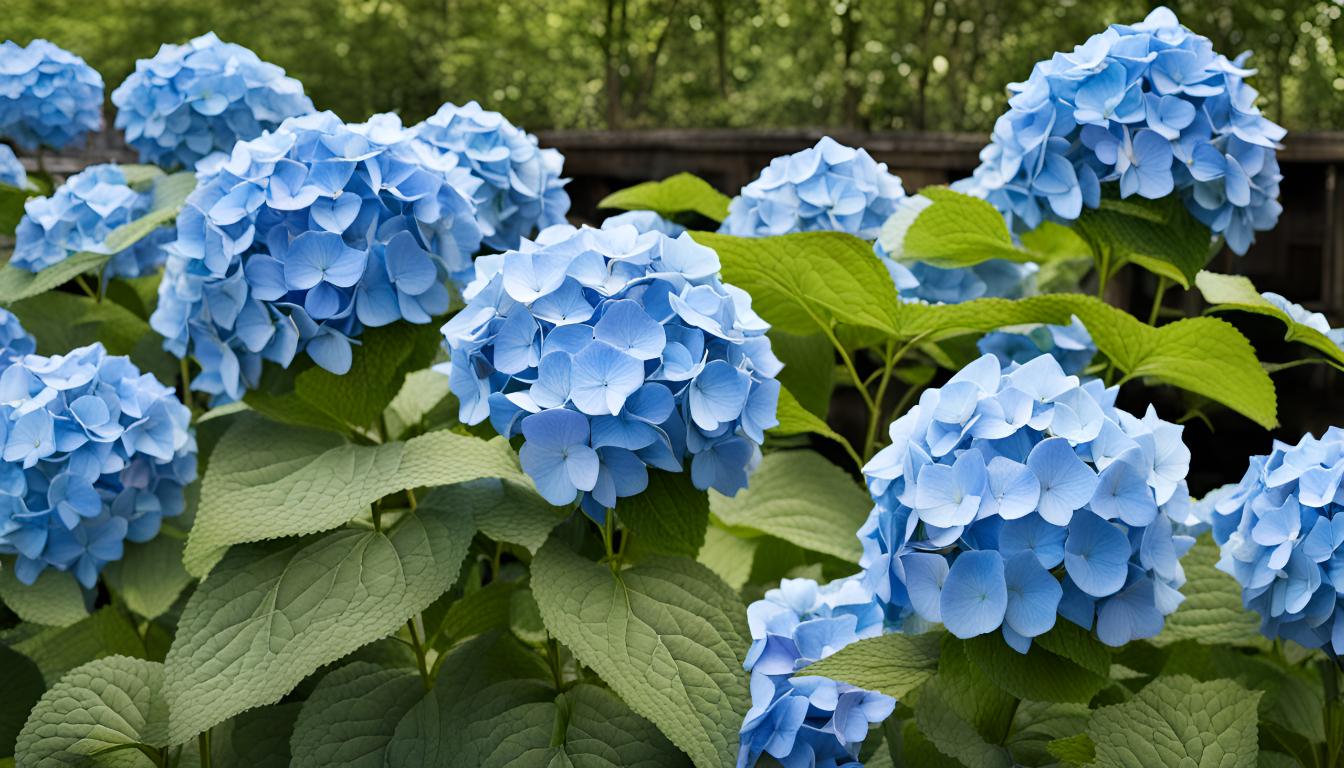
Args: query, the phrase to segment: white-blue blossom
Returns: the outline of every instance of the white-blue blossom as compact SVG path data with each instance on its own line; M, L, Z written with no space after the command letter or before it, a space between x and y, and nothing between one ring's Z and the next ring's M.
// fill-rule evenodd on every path
M87 134L101 130L104 85L101 76L80 57L43 39L35 39L26 47L9 40L0 45L0 137L11 139L24 149L33 150L44 146L59 151L83 140Z
M151 191L137 191L130 186L122 169L113 163L91 166L71 177L49 197L32 197L25 202L25 213L17 228L15 249L10 263L36 273L81 252L111 253L105 241L112 231L146 215L154 205ZM106 277L133 278L152 273L165 261L166 255L162 246L173 238L173 228L166 225L138 240L131 246L115 253L105 268Z
M1286 131L1262 114L1255 104L1258 94L1245 80L1255 71L1244 66L1249 53L1232 60L1215 52L1209 39L1184 28L1169 9L1159 6L1137 25L1114 25L1073 49L1037 63L1027 81L1010 85L1009 110L998 119L974 175L976 184L1019 232L1032 229L1045 220L1068 222L1101 202L1103 184L1115 183L1119 196L1158 199L1176 193L1193 216L1225 239L1235 253L1244 254L1258 232L1273 228L1282 209L1278 201L1280 175L1275 152Z
M26 189L28 185L27 175L24 167L11 148L7 145L0 143L0 184L21 189Z
M675 240L658 231L640 233L634 226L615 224L598 229L556 225L513 250L476 259L476 278L464 291L468 305L442 328L451 360L438 368L449 377L464 424L476 424L489 418L496 431L510 438L522 434L521 463L547 501L561 506L581 497L584 510L599 521L618 499L644 491L649 468L678 473L689 468L693 485L731 495L746 486L748 473L758 460L765 430L773 426L780 386L774 377L782 366L771 352L766 323L752 311L748 294L720 280L718 254L683 234Z
M571 202L564 188L568 180L561 177L564 159L557 149L539 149L537 137L510 123L501 113L485 110L474 100L462 106L447 103L414 129L419 139L440 152L456 154L482 183L475 199L484 247L499 251L518 248L523 238L551 225L563 223Z
M183 490L196 477L196 444L189 427L190 412L168 387L142 372L126 357L108 356L100 343L52 357L28 354L10 363L0 377L0 553L16 556L15 574L21 583L32 584L47 567L71 572L87 590L94 586L104 564L122 558L124 541L145 542L158 535L163 518L180 514L184 508Z
M481 240L471 200L475 181L469 174L451 175L425 165L403 131L393 130L388 144L380 142L382 122L350 127L328 112L287 119L277 130L235 145L230 158L211 173L203 173L177 220L177 239L165 247L169 254L151 326L166 338L165 347L177 356L193 355L202 369L191 386L229 402L258 384L264 360L288 367L300 351L331 373L344 374L352 364L352 346L365 328L399 322L426 323L449 310L448 276L467 267Z
M1161 420L1150 407L1142 420L1114 406L1118 388L1066 375L1053 355L1042 355L1004 369L993 355L984 355L957 373L943 387L924 391L917 405L890 426L891 443L863 468L876 505L859 533L867 582L892 617L916 615L962 638L1000 631L1008 644L1023 653L1061 617L1095 631L1100 641L1113 646L1156 635L1180 602L1184 576L1179 561L1194 539L1173 533L1172 508L1189 504L1185 481L1191 455L1181 440L1182 427Z
M1005 368L1015 362L1021 364L1043 354L1048 354L1056 358L1065 374L1081 375L1098 351L1087 329L1078 318L1074 317L1069 325L1041 325L990 332L977 341L977 347L982 354L993 354Z
M193 168L199 160L215 152L229 152L237 141L254 139L264 131L274 130L287 118L315 111L300 82L285 75L284 69L264 61L244 46L223 42L212 31L180 45L164 43L153 58L138 60L134 70L110 96L118 111L114 127L124 131L127 143L138 152L141 161L167 168L180 167Z

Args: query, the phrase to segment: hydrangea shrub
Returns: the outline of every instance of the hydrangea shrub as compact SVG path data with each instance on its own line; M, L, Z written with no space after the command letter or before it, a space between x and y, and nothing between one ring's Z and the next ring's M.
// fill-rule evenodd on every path
M81 142L91 133L101 130L104 83L101 76L80 57L43 39L34 39L27 47L8 40L0 45L0 137L11 139L24 149L32 151L42 147L61 150Z

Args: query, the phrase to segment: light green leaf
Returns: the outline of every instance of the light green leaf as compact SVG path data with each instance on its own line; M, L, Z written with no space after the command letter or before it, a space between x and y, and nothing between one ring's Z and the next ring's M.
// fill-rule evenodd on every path
M826 421L807 410L800 404L788 389L781 387L776 415L779 424L767 432L772 435L783 436L810 433L820 435L838 443L855 462L857 466L862 466L862 460L849 442L841 435L830 428Z
M429 495L441 507L469 510L475 513L477 529L492 539L522 546L533 553L543 544L553 528L572 514L569 508L552 506L541 497L529 483L486 477L435 489Z
M16 578L14 570L15 558L11 556L0 558L0 600L22 620L48 626L65 627L72 625L89 615L82 589L71 573L48 568L42 571L33 585L25 585Z
M599 202L598 208L630 210L651 210L666 218L672 218L681 213L697 213L716 222L722 222L728 215L729 198L716 190L705 181L689 173L680 173L659 181L649 181L612 193Z
M932 201L910 222L902 212L890 218L883 226L879 239L891 258L901 261L920 261L942 268L970 267L991 259L1004 259L1021 262L1031 260L1031 255L1015 246L1003 216L985 200L936 186L921 188L919 195Z
M648 488L639 494L622 500L617 513L618 520L633 532L642 550L674 555L696 556L703 544L710 514L710 501L705 491L694 488L687 472L675 473L655 470L648 473Z
M501 439L487 441L443 431L425 434L408 441L372 446L350 444L333 433L284 425L249 414L239 414L217 444L202 480L200 506L183 558L189 573L203 576L230 545L328 530L348 522L382 497L410 488L448 485L486 477L499 477L526 483L508 443Z
M822 552L857 564L863 551L855 533L867 518L872 506L872 498L848 474L812 450L777 451L766 455L752 476L749 487L730 497L710 492L710 509L716 518L730 528L745 528L771 535L810 550Z
M157 166L148 164L120 164L119 168L122 172L128 186L139 191L143 191L152 187L155 181L165 175L163 170Z
M918 635L890 633L852 643L826 658L805 667L799 674L823 676L901 699L933 677L938 668L945 633L931 632Z
M1032 230L1020 234L1019 238L1022 245L1040 266L1036 279L1037 288L1042 293L1077 292L1083 278L1093 267L1094 259L1090 246L1070 228L1048 220Z
M109 587L133 612L146 619L155 619L169 610L192 579L182 564L184 541L172 535L160 535L146 543L126 543L123 559L108 564L103 573L103 577Z
M1285 341L1304 343L1323 353L1338 367L1344 366L1344 350L1319 331L1296 321L1289 315L1260 294L1249 279L1243 276L1219 274L1202 270L1195 278L1196 285L1207 302L1212 305L1212 311L1237 310L1274 317L1286 325Z
M1094 254L1108 254L1107 271L1112 274L1126 263L1132 262L1154 273L1167 278L1188 289L1199 271L1204 267L1211 255L1211 238L1209 229L1190 214L1179 196L1170 195L1159 200L1148 200L1136 196L1121 201L1107 194L1097 209L1085 208L1072 227L1092 248Z
M1152 642L1158 645L1166 645L1184 640L1213 645L1221 644L1263 647L1266 643L1259 630L1259 620L1256 614L1243 608L1240 585L1232 576L1217 569L1220 553L1210 534L1206 533L1198 537L1195 544L1180 562L1188 580L1182 589L1185 599L1174 613L1167 617L1164 629Z
M462 511L431 509L423 504L418 512L404 515L389 532L344 529L292 541L236 546L192 595L179 622L177 635L165 661L174 739L186 739L248 708L275 702L316 669L394 631L453 585L474 531L473 520Z
M443 374L431 369L424 369L407 374L404 383L385 411L385 420L389 431L388 438L399 439L409 430L418 425L450 395L449 378Z
M46 688L41 672L33 662L13 649L0 644L0 689L4 694L0 699L0 756L11 756L17 738L29 714Z
M1090 764L1095 758L1095 746L1086 733L1077 733L1071 736L1055 739L1048 743L1047 748L1050 754L1059 759L1062 764L1080 766Z
M710 525L706 531L705 541L697 557L697 561L709 568L735 590L740 591L748 581L751 573L757 542L753 539L742 538L716 525Z
M1262 692L1249 691L1229 680L1199 682L1186 676L1160 677L1127 702L1098 709L1093 715L1086 734L1096 743L1096 768L1256 768L1258 753L1257 706Z
M581 663L597 672L634 711L652 722L700 768L735 766L739 726L749 703L741 664L748 648L744 608L736 595L709 570L687 559L655 557L616 574L605 565L587 561L554 537L537 553L532 566L532 587L548 631L568 647Z
M172 743L167 732L168 710L163 694L164 670L160 663L122 656L114 656L88 663L70 672L43 696L34 708L18 738L16 749L17 763L25 768L38 768L95 763L102 766L145 768L155 766L147 754Z
M985 676L1015 698L1037 701L1087 703L1099 691L1110 683L1108 674L1091 671L1065 657L1051 652L1039 642L1033 643L1027 654L1021 654L1009 647L996 632L967 640L964 645L967 654ZM1060 622L1059 627L1063 630L1063 625L1071 622Z
M366 662L354 662L327 674L302 705L291 736L292 768L384 768L387 749L397 723L426 695L423 682L414 670L386 668Z
M124 614L112 606L105 606L79 621L66 627L45 627L29 624L23 624L0 637L10 647L26 656L36 664L49 685L54 684L67 672L90 661L116 655L141 656L145 654L144 645L135 627Z

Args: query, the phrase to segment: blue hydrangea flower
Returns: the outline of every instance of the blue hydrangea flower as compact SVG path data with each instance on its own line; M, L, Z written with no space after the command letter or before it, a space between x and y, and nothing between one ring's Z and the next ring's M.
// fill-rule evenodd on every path
M81 58L43 39L34 39L26 48L8 40L0 45L0 136L14 140L20 147L31 151L43 146L59 150L83 140L87 134L101 130L104 85L101 76Z
M858 768L858 751L871 726L892 714L896 701L889 696L818 676L793 677L794 673L854 642L883 633L883 610L858 576L820 586L810 579L785 579L748 608L748 620L753 642L744 665L749 672L752 703L741 729L738 768L753 767L764 753L774 757L786 768Z
M16 555L15 576L30 585L46 567L72 572L84 587L92 589L104 564L121 558L124 541L145 542L157 535L163 518L180 514L184 507L183 488L196 477L196 444L189 427L190 411L150 374L143 374L125 357L109 356L99 343L58 356L27 355L11 363L0 376L0 549L0 553Z
M1344 512L1344 492L1339 483L1344 474L1344 430L1332 426L1321 439L1308 434L1294 446L1275 440L1270 455L1253 457L1241 483L1217 498L1212 523L1214 538L1221 545L1222 557L1218 567L1236 578L1241 585L1244 605L1262 616L1262 632L1269 638L1285 637L1311 649L1329 647L1334 654L1344 653Z
M375 140L373 128L347 126L329 112L287 119L278 130L235 145L228 161L204 174L177 219L177 239L165 247L169 254L151 326L166 338L165 347L179 357L191 353L203 369L191 386L225 401L240 399L245 389L257 386L265 359L287 368L300 351L329 371L344 375L352 363L352 345L365 328L398 322L426 323L449 309L448 275L467 266L481 239L470 198L476 189L455 187L443 173L425 166L401 132L389 144Z
M1052 629L1058 616L1095 631L1102 642L1115 646L1155 635L1183 598L1178 590L1185 580L1179 561L1194 539L1173 533L1171 508L1189 504L1185 481L1191 455L1181 440L1182 427L1161 420L1150 407L1142 420L1114 407L1117 388L1067 375L1051 354L1003 368L995 356L986 354L960 371L941 388L926 390L916 406L890 426L892 444L876 455L863 470L876 505L860 532L866 580L896 622L915 614L963 639L999 630L1009 645L1025 653L1033 638Z
M34 197L26 201L24 215L16 230L16 245L11 261L16 266L35 272L45 269L79 252L108 253L106 238L112 231L145 215L153 206L153 193L136 191L128 185L123 170L114 164L91 166L71 177L49 197ZM153 273L167 258L162 246L173 238L173 227L162 227L113 256L106 268L106 276L131 278Z
M1040 325L1027 329L991 332L983 336L976 344L981 354L992 354L998 359L1001 366L1007 367L1014 363L1022 364L1043 354L1049 354L1058 361L1063 371L1069 375L1080 375L1091 362L1098 350L1086 328L1076 316L1069 325Z
M0 184L2 184L21 189L26 189L28 185L27 176L24 167L10 147L4 144L0 144Z
M666 219L654 211L642 210L632 210L606 218L603 223L604 227L610 227L626 225L634 226L641 233L652 231L660 232L670 237L676 238L686 231L686 227Z
M447 102L436 113L415 128L418 138L441 153L455 153L483 183L475 199L484 246L497 251L516 249L524 238L545 227L563 223L571 202L564 188L569 179L561 178L564 159L557 149L539 149L537 138L514 125L499 113L485 110L474 100L461 107Z
M1286 132L1256 108L1257 92L1244 80L1255 72L1244 67L1248 53L1232 61L1214 51L1210 40L1183 27L1169 9L1159 7L1138 25L1114 25L1074 49L1037 63L1027 81L1010 85L1009 109L995 124L991 143L982 150L974 182L1019 231L1031 230L1047 219L1068 223L1101 201L1101 184L1116 183L1120 197L1138 196L1155 199L1178 193L1192 215L1224 238L1234 252L1244 254L1258 232L1273 228L1282 209L1277 200L1281 178L1275 152Z
M728 216L719 229L722 233L746 237L760 237L819 230L848 232L866 240L874 240L883 222L894 212L897 201L905 196L900 178L888 172L885 164L876 162L865 150L843 146L829 137L823 137L815 146L790 155L777 157L731 201Z
M254 139L264 131L274 130L287 118L315 111L300 82L285 75L284 69L264 61L246 47L221 41L212 31L181 45L163 44L154 58L137 60L135 70L111 95L118 112L114 127L124 131L128 144L138 151L141 161L166 168L195 166L196 162L216 151L229 152L237 141Z
M783 366L771 352L766 323L752 311L747 293L720 280L718 254L684 234L675 239L655 231L640 233L633 226L617 224L598 229L556 225L515 250L476 259L476 278L465 290L468 306L442 327L451 361L441 366L460 402L460 420L469 425L489 419L497 432L510 438L522 434L521 463L547 501L562 506L581 496L584 510L599 521L618 498L638 494L646 487L648 467L680 473L688 462L693 485L731 495L743 487L758 458L764 430L773 427L780 386L774 377Z
M1310 311L1298 304L1293 302L1279 294L1271 292L1263 292L1262 297L1287 314L1296 322L1309 327L1324 335L1339 347L1344 348L1344 328L1335 329L1331 327L1328 320L1322 313Z
M35 341L22 326L16 316L8 310L0 308L0 374L13 363L23 357L34 353L36 349Z

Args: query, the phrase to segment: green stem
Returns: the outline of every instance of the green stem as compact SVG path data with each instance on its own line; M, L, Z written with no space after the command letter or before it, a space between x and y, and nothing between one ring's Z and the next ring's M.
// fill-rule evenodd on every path
M381 519L381 510L380 510L377 502L371 504L371 517L376 532L382 532Z
M1109 254L1104 248L1102 251L1096 254L1098 265L1098 286L1097 297L1103 301L1105 300L1105 291L1109 278Z
M210 731L207 729L198 736L198 752L200 759L200 764L201 768L211 768L211 752Z
M86 295L97 300L98 296L82 275L76 275L74 279L77 284L84 291Z
M561 668L558 645L556 640L548 635L546 645L548 664L552 673L556 691L562 690L564 684L563 673Z
M876 393L873 399L874 405L870 410L863 451L865 460L873 455L877 440L878 429L884 412L882 408L893 370L901 355L897 354L895 347L895 339L889 341L884 353L884 365Z
M1282 363L1262 363L1263 368L1269 373L1274 373L1305 365L1328 364L1327 360L1320 358L1306 358Z
M1158 284L1156 289L1152 306L1148 320L1149 326L1155 326L1159 317L1165 292L1170 286L1171 282L1166 276L1159 276Z
M859 375L851 357L834 333L829 323L824 322L809 310L809 314L836 350L849 374L853 384L863 399L870 412L876 409L876 405L872 396L867 390L863 378Z
M428 692L432 687L432 679L428 668L426 651L418 632L415 617L407 621L407 627L410 637L410 643L417 660L417 664L424 688Z
M189 360L185 355L179 359L181 381L182 401L190 410L194 419L197 415L196 405L192 396L190 388L190 365Z
M609 509L606 512L603 524L601 528L601 532L606 555L606 560L613 573L617 573L619 566L618 561L618 557L613 545L615 526L615 516L613 510Z

